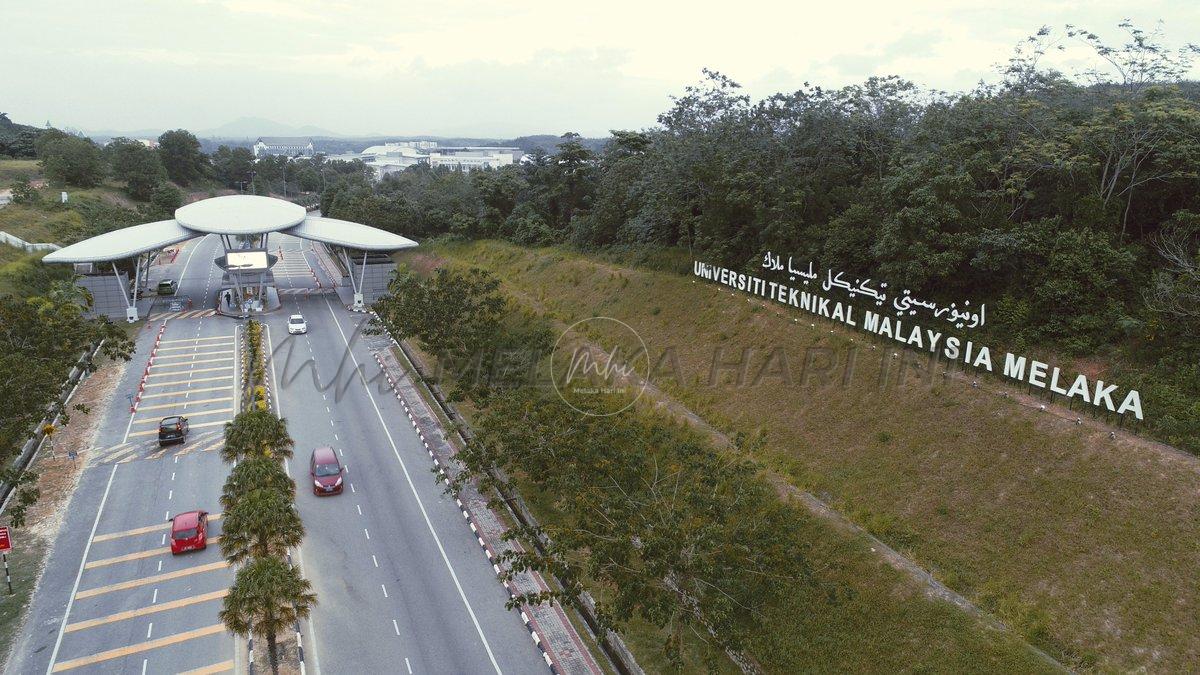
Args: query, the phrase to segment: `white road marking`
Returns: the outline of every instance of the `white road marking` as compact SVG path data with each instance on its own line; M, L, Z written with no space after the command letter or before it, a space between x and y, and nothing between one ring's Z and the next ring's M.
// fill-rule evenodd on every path
M156 587L153 591L152 599L151 604L156 604L157 600L158 589Z
M161 572L162 568L162 565L163 561L161 560L158 561L157 571Z
M353 484L351 482L349 485L352 492L356 492L356 491Z
M367 539L369 540L370 539L369 532L365 527L364 529L364 534L365 534Z
M146 637L147 641L151 638L153 626L153 622L150 622L148 626Z
M400 634L397 621L396 619L393 619L393 624L396 635L399 636Z
M98 508L97 513L82 556L79 567L60 626L56 640L46 671L48 675L52 673L64 633L67 619L73 606L73 602L76 595L92 542L95 536L99 521L109 493L118 465L114 465Z
M175 479L176 473L174 472L172 472L171 477L171 481L174 481Z
M386 590L385 584L381 584L381 588L384 596L386 598L388 598L388 594Z
M378 568L379 566L378 562L375 555L373 554L371 555L375 567Z
M168 499L169 500L171 500L173 497L173 490L169 490Z
M405 656L405 660L407 671L410 675L412 675L413 671L410 662L409 664L409 659Z
M480 638L491 663L498 674L502 673L480 624L469 602L441 541L425 508L406 465L401 457L396 444L390 432L379 407L362 372L361 366L352 352L350 346L332 305L326 296L325 302L346 347L359 379L371 402L384 433L387 437L421 513L464 605Z
M356 504L356 508L358 512L358 513L361 517L362 513L361 506Z

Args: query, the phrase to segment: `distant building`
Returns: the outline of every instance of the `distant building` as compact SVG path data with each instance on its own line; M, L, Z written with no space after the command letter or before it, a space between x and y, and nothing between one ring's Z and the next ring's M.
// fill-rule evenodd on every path
M266 156L285 156L290 157L301 156L310 157L315 154L312 138L302 137L260 137L253 146L254 157L258 158Z
M369 147L356 155L341 155L330 159L359 159L372 168L377 178L422 164L432 167L445 167L457 170L468 171L484 168L498 168L512 164L521 154L520 148L510 147L469 146L439 147L435 141L405 141L388 143Z

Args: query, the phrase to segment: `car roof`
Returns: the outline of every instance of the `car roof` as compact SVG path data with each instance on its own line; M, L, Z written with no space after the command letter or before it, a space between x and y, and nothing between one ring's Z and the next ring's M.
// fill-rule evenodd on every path
M170 417L165 417L161 420L160 424L173 424L177 423L182 420L182 416L168 416Z
M178 514L173 518L173 530L185 529L189 529L197 526L201 511L196 511L191 511Z
M337 456L332 448L327 446L314 449L312 455L315 461L322 464L329 463L338 463Z
M298 319L303 320L303 316L299 314L294 314L289 317L290 320L293 320Z

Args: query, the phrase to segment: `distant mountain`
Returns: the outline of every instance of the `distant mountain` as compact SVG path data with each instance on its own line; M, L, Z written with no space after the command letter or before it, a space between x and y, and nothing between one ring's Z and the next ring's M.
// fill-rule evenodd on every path
M300 136L323 137L339 137L343 135L313 125L293 126L262 118L252 117L243 117L214 128L192 132L199 137L234 139L252 139L262 136Z

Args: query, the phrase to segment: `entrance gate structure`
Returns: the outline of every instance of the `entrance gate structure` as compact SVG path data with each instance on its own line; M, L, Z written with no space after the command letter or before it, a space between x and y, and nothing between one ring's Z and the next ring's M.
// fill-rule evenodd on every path
M220 236L223 252L213 262L223 270L223 281L227 282L236 305L245 314L273 309L270 290L275 283L271 268L279 259L269 252L269 236L274 233L286 234L342 248L344 257L354 253L391 252L417 246L416 241L363 224L311 215L301 206L279 199L249 195L231 195L198 201L176 209L174 219L142 224L103 234L54 251L43 258L43 262L89 264L94 268L107 264L113 271L115 282L125 302L125 317L130 323L138 320L137 295L140 284L153 256L164 247L207 235ZM133 259L134 285L127 290L125 276L118 269L118 263ZM352 275L355 308L363 309L362 279L355 280ZM204 301L219 302L215 296Z

